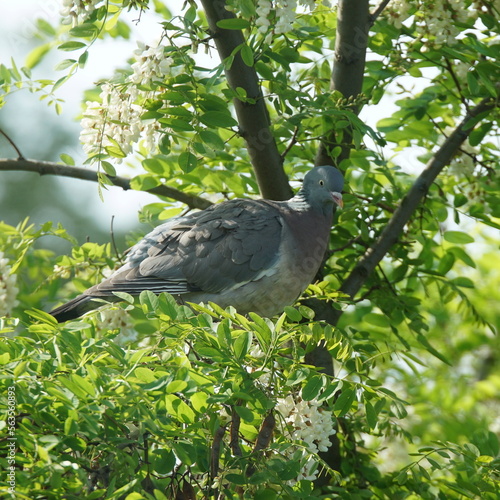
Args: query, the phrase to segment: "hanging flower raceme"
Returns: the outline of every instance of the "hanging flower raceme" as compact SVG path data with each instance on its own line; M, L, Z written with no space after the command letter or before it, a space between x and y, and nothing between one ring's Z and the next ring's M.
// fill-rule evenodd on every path
M334 423L334 418L332 412L323 409L317 400L305 401L300 399L296 402L292 395L288 395L286 398L278 400L276 409L282 416L287 428L284 432L284 436L290 436L291 440L301 441L306 443L307 449L303 450L304 457L311 455L311 458L307 460L297 480L307 479L308 480L314 480L317 475L317 461L312 457L319 452L325 452L331 445L330 436L335 434ZM292 447L287 450L291 456L297 452L297 448Z
M455 44L457 40L457 36L461 30L460 24L467 22L470 16L477 16L477 12L469 10L464 0L439 0L435 1L423 0L393 0L385 11L389 21L397 28L401 28L403 23L410 17L412 12L414 11L416 31L426 44L436 47ZM413 7L417 7L415 12Z
M311 11L316 8L316 2L313 0L258 0L256 7L256 14L257 18L255 23L259 32L265 34L271 31L275 34L283 34L289 32L292 28L292 26L296 19L297 11L299 5L307 10ZM271 15L274 10L274 20L271 21Z
M74 27L85 22L96 8L97 4L102 0L62 0L62 6L60 10L60 14L63 19L62 24L70 24Z
M138 48L134 51L136 62L131 65L134 72L129 78L129 81L138 85L148 85L154 80L161 80L170 73L170 68L173 62L172 58L165 55L164 45L158 44L154 47L138 41Z
M135 86L130 86L121 91L117 86L107 83L102 86L101 98L103 103L93 102L86 102L87 107L81 122L82 128L80 138L85 152L90 156L100 153L104 149L118 146L124 156L132 152L133 144L139 140L141 130L141 115L144 109L139 105L135 104L137 93Z
M100 96L102 102L87 102L81 123L82 129L80 137L85 152L90 156L96 155L106 150L116 157L117 163L133 151L133 145L143 139L148 149L152 151L157 143L161 128L154 120L142 120L141 117L146 110L141 103L154 95L154 90L142 90L155 82L161 83L169 74L174 60L170 57L166 56L164 46L159 43L151 46L138 42L138 48L134 53L136 61L132 65L133 72L123 84L103 84ZM113 148L119 147L119 155Z
M18 305L17 295L19 291L17 285L17 275L11 272L12 270L7 258L5 258L3 252L0 251L0 317L10 315L12 309Z

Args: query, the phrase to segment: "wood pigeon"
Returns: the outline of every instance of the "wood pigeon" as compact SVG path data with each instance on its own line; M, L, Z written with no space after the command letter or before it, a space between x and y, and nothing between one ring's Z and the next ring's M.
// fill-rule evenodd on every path
M180 302L207 303L211 301L222 307L233 306L241 315L251 311L263 316L270 317L282 311L285 306L293 304L314 278L321 264L328 243L335 205L342 207L343 175L333 166L320 166L312 169L305 175L302 187L294 197L287 201L236 199L214 205L205 210L174 218L156 228L130 249L125 264L106 279L50 313L60 322L70 320L102 305L96 298L115 302L121 300L112 292L124 292L136 296L145 289L155 293L168 292Z

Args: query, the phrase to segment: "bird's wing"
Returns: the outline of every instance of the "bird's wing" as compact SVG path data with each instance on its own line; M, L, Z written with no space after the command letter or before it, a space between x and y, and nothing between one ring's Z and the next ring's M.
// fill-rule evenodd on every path
M282 236L283 222L278 208L260 200L232 200L205 210L172 220L158 227L132 248L125 265L106 280L88 291L90 295L110 295L115 290L135 294L147 289L157 293L164 292L179 294L194 292L218 293L257 279L262 275L271 273L279 257L279 249Z

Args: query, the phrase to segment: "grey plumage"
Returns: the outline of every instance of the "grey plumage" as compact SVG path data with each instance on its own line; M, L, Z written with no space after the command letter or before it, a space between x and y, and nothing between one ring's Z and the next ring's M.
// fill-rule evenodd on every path
M342 206L343 176L332 166L314 167L306 174L302 188L292 200L281 202L266 200L248 200L236 199L215 205L205 210L172 219L156 228L132 248L124 265L101 283L92 287L71 301L50 312L60 322L75 318L103 304L92 299L119 300L112 292L126 292L136 296L143 290L172 293L180 302L213 302L225 307L232 305L242 314L252 311L265 316L272 316L297 299L317 273L327 246L335 204Z

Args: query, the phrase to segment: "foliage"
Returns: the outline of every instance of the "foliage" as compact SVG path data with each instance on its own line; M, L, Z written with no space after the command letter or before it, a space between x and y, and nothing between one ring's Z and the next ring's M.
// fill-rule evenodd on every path
M89 64L102 38L129 38L131 29L123 17L127 8L160 19L163 29L161 40L139 46L126 68L121 68L85 96L81 136L90 163L98 167L104 185L127 163L137 168L131 187L142 191L164 184L184 192L212 198L258 195L258 183L248 159L248 148L234 112L235 98L249 107L265 97L273 135L290 179L299 179L313 161L320 138L334 130L337 143L329 153L346 175L345 209L337 215L322 280L308 288L305 299L276 318L244 317L216 306L178 306L170 296L147 293L60 327L42 309L94 284L119 260L109 245L77 244L61 227L32 227L26 220L15 227L1 225L0 248L17 278L18 304L2 319L0 352L2 395L15 386L16 492L19 498L88 498L350 498L497 498L500 486L498 398L500 387L498 352L498 243L500 185L497 173L498 110L493 107L476 118L474 129L428 192L424 202L354 301L336 291L385 226L415 179L414 173L400 166L418 146L418 170L433 157L465 115L483 99L498 99L500 16L495 2L440 2L434 11L424 1L393 2L371 27L362 95L347 99L330 86L331 62L338 19L336 10L306 1L292 14L288 4L234 0L228 3L236 14L220 22L220 28L244 33L244 41L223 62L213 62L216 56L205 13L190 1L177 16L160 2L89 2L93 7L68 18L73 26L38 23L44 43L29 54L25 65L0 65L0 84L5 95L25 87L59 109L58 89ZM256 71L264 97L231 86L226 77L237 57ZM358 109L386 102L391 92L397 92L396 111L370 128L357 114ZM57 66L62 75L56 82L32 77L41 58L57 49L70 55ZM162 198L143 210L142 217L155 223L180 211L178 202ZM74 245L71 255L57 258L38 244L47 234L67 239ZM329 451L324 450L321 433L308 435L305 414L333 422ZM333 375L310 363L309 356L319 344L325 347L334 363ZM312 298L344 312L336 327L322 321ZM342 161L342 149L351 137L355 149ZM208 61L198 53L204 49L214 57ZM64 154L62 161L71 167L75 160ZM308 410L287 414L289 406Z

